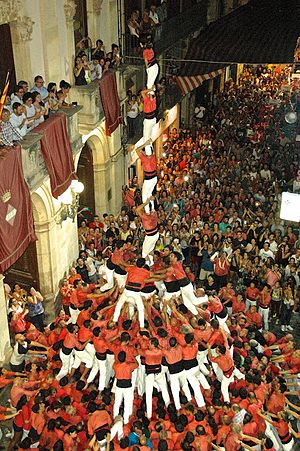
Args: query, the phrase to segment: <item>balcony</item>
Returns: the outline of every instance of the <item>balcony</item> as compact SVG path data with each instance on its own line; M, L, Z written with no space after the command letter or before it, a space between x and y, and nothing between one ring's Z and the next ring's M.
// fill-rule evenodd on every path
M40 147L41 134L37 133L33 131L27 134L22 141L22 160L24 176L31 192L35 190L44 182L48 175ZM82 149L82 140L81 136L78 132L78 114L82 108L80 105L68 110L58 111L64 113L67 117L67 126L74 157Z
M70 93L71 101L79 103L77 104L82 106L78 115L78 123L79 131L81 135L87 134L95 128L104 117L100 96L99 90L99 86L97 82L93 82L89 84L81 86L72 86Z

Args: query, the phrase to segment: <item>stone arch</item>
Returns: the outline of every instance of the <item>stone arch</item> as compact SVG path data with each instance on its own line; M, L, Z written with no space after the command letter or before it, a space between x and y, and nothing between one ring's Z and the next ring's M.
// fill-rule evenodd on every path
M35 223L40 223L49 221L51 217L53 217L55 213L55 207L54 209L53 199L49 191L43 186L38 188L35 192L33 192L31 196L33 208L33 215Z

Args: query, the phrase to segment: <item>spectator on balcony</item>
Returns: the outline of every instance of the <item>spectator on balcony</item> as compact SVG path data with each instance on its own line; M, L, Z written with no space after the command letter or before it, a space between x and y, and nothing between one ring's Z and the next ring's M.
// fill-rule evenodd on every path
M159 20L160 23L162 23L166 21L167 19L167 3L166 1L162 1L161 6L160 4L157 8L157 13Z
M24 81L25 80L21 80L18 82L18 86L22 87L24 92L24 94L29 91L29 87L28 82Z
M48 100L49 94L47 90L44 86L44 81L42 76L38 75L34 78L34 82L35 84L31 90L31 92L37 92L39 93L41 97L41 101L45 102Z
M141 22L140 41L143 43L147 42L152 40L153 36L153 29L155 25L153 21L149 16L149 10L145 10L143 14L143 17Z
M49 115L56 112L59 108L59 102L57 96L57 87L56 83L52 82L51 81L48 85L47 89L49 93L49 102L48 100L49 106Z
M11 102L12 104L16 102L23 104L23 99L24 91L22 87L18 85L15 89L13 93L11 95Z
M111 67L114 68L119 66L121 61L120 53L119 50L119 46L115 44L112 44L112 50L111 55L112 53L111 62Z
M100 60L98 57L94 56L91 64L90 65L91 79L92 81L99 80L101 79L103 70L101 65L100 64ZM105 60L102 59L104 58L101 58L104 62L105 65Z
M96 58L99 60L106 57L106 52L104 44L102 40L100 39L99 38L96 42L96 47L92 52L92 59Z
M13 111L12 110L12 103L10 97L7 95L5 99L4 108L7 108L5 109L9 110L9 111L11 115Z
M23 98L25 109L25 114L27 118L27 126L28 130L32 130L35 126L35 121L38 117L35 108L33 104L33 100L35 96L35 93L28 92L24 94Z
M127 115L128 133L128 137L131 138L135 135L137 126L139 112L139 108L136 95L132 95L131 99L127 101Z
M91 55L92 43L92 42L89 36L86 34L76 45L76 56L80 56L83 54L81 53L86 53L90 56Z
M87 55L85 54L83 54L81 58L82 59L82 63L85 71L85 78L88 85L91 81L90 75L91 77L90 70L89 61Z
M60 96L61 106L63 108L71 108L72 106L72 104L67 103L66 100L69 94L69 92L71 88L71 84L64 80L61 80L59 84L59 85L61 92L59 98Z
M13 146L15 141L19 141L23 139L18 130L14 128L10 121L10 112L8 109L4 108L2 114L2 119L0 123L0 144L2 145L9 146Z
M87 83L85 76L85 71L81 56L80 58L78 55L75 59L75 64L73 72L74 72L75 84L75 85L79 86L86 85Z
M156 5L152 4L150 7L149 16L149 18L153 21L154 25L158 25L160 24L159 17L157 13Z
M130 37L130 48L136 51L139 47L140 27L140 25L138 21L138 17L136 11L133 11L127 23L128 29L129 27Z
M35 109L36 118L34 122L34 127L36 127L43 122L44 122L44 116L46 113L47 112L46 109L41 101L41 96L38 92L34 92L32 93L33 105Z
M11 116L10 117L10 122L12 125L23 138L26 135L27 131L27 120L26 116L24 112L24 107L19 102L15 102L14 104L13 102L13 112Z

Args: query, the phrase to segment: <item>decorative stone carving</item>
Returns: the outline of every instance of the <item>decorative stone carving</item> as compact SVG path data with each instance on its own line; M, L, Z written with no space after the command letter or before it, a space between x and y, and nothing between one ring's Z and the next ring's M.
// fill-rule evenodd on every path
M33 26L35 22L29 17L25 16L20 18L16 23L15 21L15 28L18 34L18 37L20 41L30 41L32 38Z
M74 18L76 11L76 5L74 1L75 0L65 0L64 5L65 14L67 23L73 23Z
M22 15L22 0L0 0L0 23L9 23L13 26L17 33L17 38L21 41L26 41L31 40L34 22L30 17Z
M103 0L93 0L93 13L99 15L101 11L103 2Z

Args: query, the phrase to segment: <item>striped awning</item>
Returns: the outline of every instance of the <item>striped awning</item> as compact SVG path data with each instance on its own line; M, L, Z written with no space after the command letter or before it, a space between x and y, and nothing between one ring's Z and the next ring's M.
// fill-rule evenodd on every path
M180 70L180 76L207 76L212 73L231 63L258 64L281 64L294 63L294 53L300 31L300 0L250 0L250 2L206 27L190 45Z
M180 76L176 77L176 80L180 88L183 95L184 95L200 86L204 81L211 79L221 74L225 70L224 68L201 75L189 76Z

